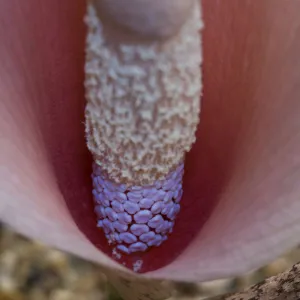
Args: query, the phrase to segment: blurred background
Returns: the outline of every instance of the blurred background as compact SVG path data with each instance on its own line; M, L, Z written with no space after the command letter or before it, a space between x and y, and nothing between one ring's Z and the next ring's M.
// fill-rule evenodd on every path
M105 299L114 300L121 299L115 291L107 281L105 276L99 266L62 252L48 247L36 241L29 240L15 233L5 226L0 224L0 300L100 300ZM262 280L267 277L275 275L287 269L300 260L300 249L299 247L290 251L270 264L259 269L248 273L241 277L218 280L196 284L178 283L173 283L174 289L174 294L173 299L203 299L206 297L242 289Z

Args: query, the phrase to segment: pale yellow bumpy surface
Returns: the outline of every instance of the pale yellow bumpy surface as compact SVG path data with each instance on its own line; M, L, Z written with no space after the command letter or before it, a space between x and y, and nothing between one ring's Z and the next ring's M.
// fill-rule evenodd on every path
M119 43L107 37L93 6L89 4L86 20L88 31L86 46L85 82L87 103L86 108L86 134L88 146L96 161L111 179L119 183L125 183L131 185L139 185L152 184L155 180L162 179L184 159L185 152L189 151L195 139L195 133L199 118L200 109L201 75L200 69L201 59L200 37L199 32L201 27L199 6L196 0L195 8L190 17L175 37L167 41L161 42L150 41L140 44L133 42Z

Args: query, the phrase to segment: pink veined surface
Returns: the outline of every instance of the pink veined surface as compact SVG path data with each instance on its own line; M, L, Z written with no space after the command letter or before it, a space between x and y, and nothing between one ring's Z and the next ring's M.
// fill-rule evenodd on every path
M170 239L144 257L143 271L151 271L147 276L193 280L209 279L244 272L269 260L299 242L300 226L299 214L300 148L299 55L300 45L298 12L300 8L298 0L284 3L280 0L219 2L221 1L203 1L205 26L204 37L204 92L201 123L197 133L197 142L185 161L184 195L182 201L182 210ZM108 266L121 267L95 248L107 251L105 237L100 235L94 224L90 174L92 162L85 145L83 120L84 100L83 80L84 44L84 28L82 20L86 1L71 2L30 0L23 2L13 0L0 3L0 79L0 200L0 217L20 232L81 256Z

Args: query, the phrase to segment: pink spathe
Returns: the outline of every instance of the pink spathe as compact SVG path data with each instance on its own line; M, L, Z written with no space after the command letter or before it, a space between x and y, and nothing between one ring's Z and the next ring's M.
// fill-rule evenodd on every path
M203 0L205 28L203 32L204 60L204 91L202 118L194 149L186 156L184 188L181 211L171 239L162 243L155 254L160 254L165 244L171 243L174 249L181 249L181 254L168 261L165 257L158 269L149 265L145 255L142 271L152 269L144 276L192 281L206 280L240 274L262 265L299 242L300 230L299 208L300 183L299 157L300 153L299 60L299 2L275 0L257 1L229 1ZM106 243L105 237L98 239L91 198L91 160L86 149L82 128L84 100L82 65L84 61L83 49L85 29L82 23L86 2L79 0L75 6L69 1L10 0L1 2L0 49L0 140L0 219L22 234L111 268L127 270L103 253L107 248L96 249L95 245ZM195 230L193 239L181 242L191 230ZM29 47L29 40L35 40L35 48Z

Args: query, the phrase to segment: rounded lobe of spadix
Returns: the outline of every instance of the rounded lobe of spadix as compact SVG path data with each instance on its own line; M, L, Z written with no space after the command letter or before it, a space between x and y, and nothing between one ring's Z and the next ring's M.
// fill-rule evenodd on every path
M137 39L146 39L150 40L165 39L172 37L178 32L180 28L188 19L194 6L195 0L188 0L184 1L178 0L148 0L144 1L134 0L116 0L112 1L108 0L93 0L93 4L96 8L99 16L103 21L106 26L114 27L116 31L120 31L124 35L129 35L134 37Z

